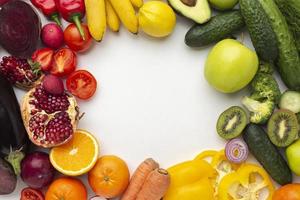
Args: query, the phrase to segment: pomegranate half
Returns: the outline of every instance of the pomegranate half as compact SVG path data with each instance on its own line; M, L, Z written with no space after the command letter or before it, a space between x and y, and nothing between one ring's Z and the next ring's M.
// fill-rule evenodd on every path
M66 92L62 92L64 93L59 95L55 95L48 93L43 87L41 83L38 86L34 88L27 92L23 98L21 106L21 110L23 121L29 137L32 142L37 145L43 147L48 148L61 145L67 142L72 138L73 134L76 129L78 123L79 117L79 108L77 104L76 99L70 94Z

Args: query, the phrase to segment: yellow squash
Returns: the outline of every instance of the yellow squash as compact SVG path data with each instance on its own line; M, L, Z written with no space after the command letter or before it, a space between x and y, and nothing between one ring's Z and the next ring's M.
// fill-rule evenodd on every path
M138 8L140 8L143 4L143 0L131 0L132 5Z
M131 0L109 0L112 6L116 12L119 17L121 21L127 29L131 32L135 34L138 32L138 20L134 10L133 6L130 1Z
M85 0L86 13L87 19L87 23L91 36L97 41L101 41L103 37L106 30L106 17L105 0Z
M170 173L171 182L170 186L166 194L163 199L166 200L199 200L199 196L206 200L214 200L214 190L212 181L216 175L216 173L212 166L207 162L201 159L197 160L187 161L176 165L168 169L169 175Z
M105 0L106 8L106 12L107 24L110 29L115 32L118 32L120 27L120 22L118 17L116 13L109 0Z

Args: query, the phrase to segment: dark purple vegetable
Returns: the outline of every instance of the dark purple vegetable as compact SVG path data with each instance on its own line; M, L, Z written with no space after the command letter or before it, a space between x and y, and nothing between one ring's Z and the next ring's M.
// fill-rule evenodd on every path
M15 190L17 182L17 178L12 167L8 162L1 158L0 159L0 195L6 194L10 194L11 193Z
M29 58L36 49L38 44L40 34L41 26L40 18L29 4L19 0L13 0L15 1L10 1L2 6L0 10L0 45L5 49L11 54L15 56L25 58Z
M9 1L11 0L0 0L0 6L3 5Z
M55 170L51 164L47 153L37 151L27 155L22 161L21 166L21 177L24 182L29 186L33 188L38 189L42 188L48 185L53 181L55 173Z
M247 144L241 139L237 138L235 139L233 139L228 142L225 147L225 154L228 160L234 163L241 163L247 160L249 152Z
M19 174L20 170L20 163L29 147L29 140L21 117L20 108L16 97L12 87L8 81L4 77L0 76L0 125L1 129L0 134L0 157L5 159L10 162L14 169L16 174Z

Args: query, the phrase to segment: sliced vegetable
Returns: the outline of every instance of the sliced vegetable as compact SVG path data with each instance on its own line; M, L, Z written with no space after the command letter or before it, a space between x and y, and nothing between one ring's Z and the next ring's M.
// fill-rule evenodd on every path
M0 195L8 194L12 193L15 189L17 184L17 178L14 172L14 170L12 166L5 160L1 158L0 159Z
M92 97L96 91L97 87L97 82L93 75L89 72L85 70L78 70L74 72L68 77L66 82L67 88L73 95L81 99L88 99Z
M38 16L31 6L23 1L18 0L16 1L10 1L2 6L0 12L0 45L5 49L11 54L15 56L26 58L30 57L37 47L39 41L41 26L40 18Z
M282 95L280 99L279 106L282 109L287 109L295 113L296 113L300 112L300 93L296 91L292 91L286 90Z
M70 74L75 70L77 63L77 57L75 53L71 50L68 48L62 48L59 50L54 54L52 66L50 73L53 75L57 76L62 77L66 76Z
M200 47L216 42L218 42L223 39L231 37L233 33L243 28L245 25L243 18L240 12L240 11L235 10L228 12L219 14L211 18L211 20L206 23L202 25L198 24L193 25L186 34L185 37L185 42L188 46L193 47Z
M237 163L241 163L247 160L249 152L247 145L242 139L237 138L229 141L226 145L225 150L225 154L227 158L230 162Z
M218 152L219 151L211 150L208 150L204 151L199 154L195 157L195 160L199 160L198 159L202 160L206 160L207 162L207 159L210 159L209 163L211 163L213 158Z
M266 200L272 200L272 195L275 189L273 185L266 172L260 167L256 165L250 164L244 164L235 172L231 173L227 175L222 179L218 188L219 200L232 200L230 199L239 200L245 199L254 200L260 200L260 196L263 192L263 189L268 189L268 195Z
M41 69L45 72L45 71L49 71L51 69L53 60L54 52L52 49L48 48L43 48L35 51L31 57L32 61L38 63Z
M248 146L249 150L254 156L262 165L272 178L279 184L284 185L292 182L292 174L290 169L285 160L278 150L272 143L265 132L260 126L253 124L249 124L246 128L244 132L243 137Z
M44 196L42 192L36 189L35 189L28 187L26 188L24 188L21 192L21 196L20 200L44 200Z

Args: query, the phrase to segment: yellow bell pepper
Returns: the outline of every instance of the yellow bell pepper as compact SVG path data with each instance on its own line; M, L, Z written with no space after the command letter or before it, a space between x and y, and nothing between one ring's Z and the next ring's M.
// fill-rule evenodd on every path
M210 164L204 160L197 160L187 161L176 165L168 169L170 176L171 183L169 188L163 200L199 200L199 198L207 200L214 200L214 190L212 180L216 177L216 172Z
M210 159L209 163L211 163L213 159L213 158L218 152L219 151L211 150L207 150L202 152L196 156L195 160L205 160Z
M262 198L258 198L263 191L265 189L269 190L268 191L268 195L264 200L271 200L274 191L274 187L268 175L263 168L253 164L242 164L238 170L227 175L222 179L219 185L218 190L218 199L221 200L258 200Z

